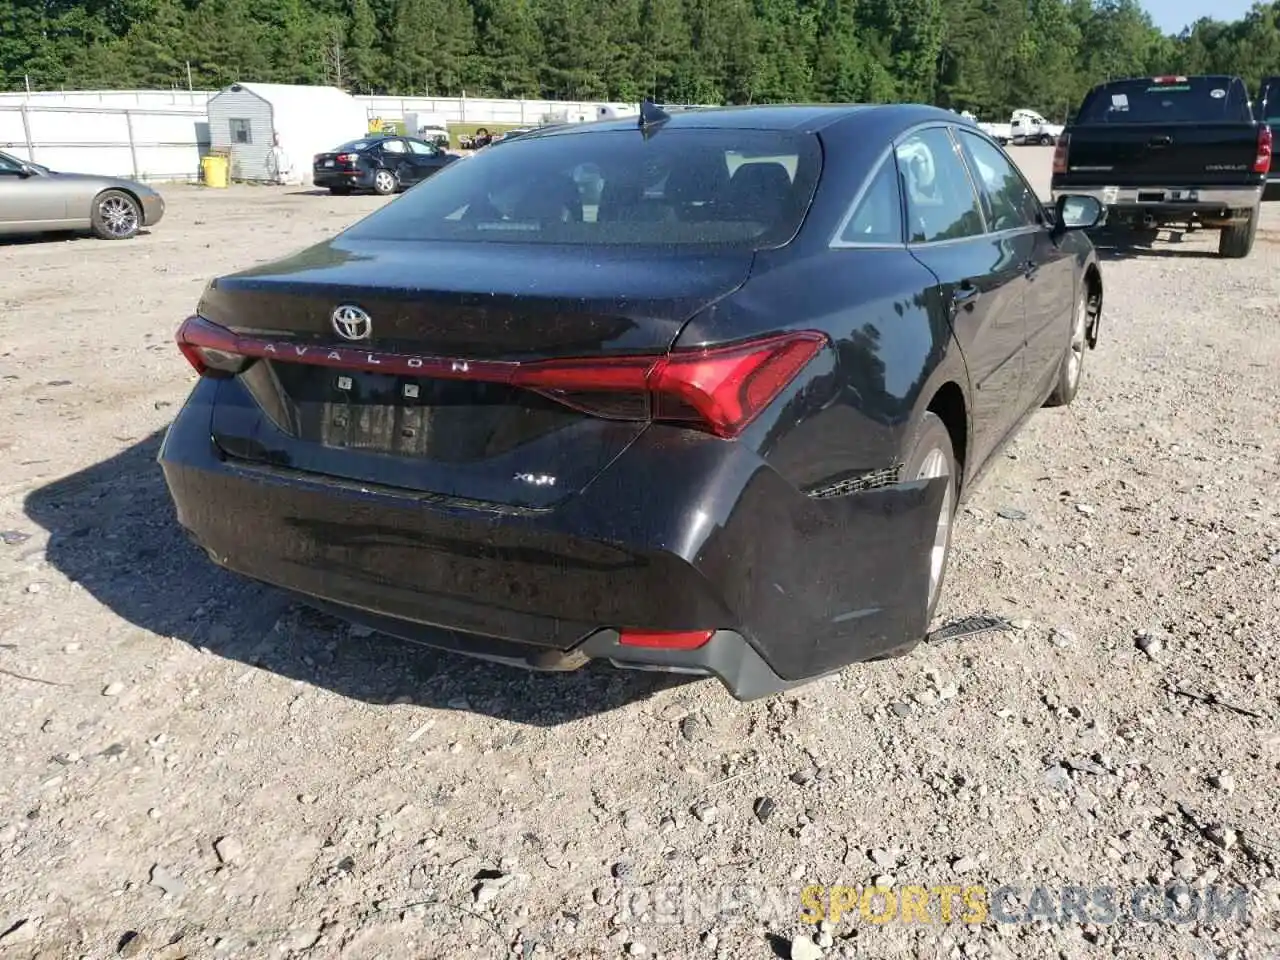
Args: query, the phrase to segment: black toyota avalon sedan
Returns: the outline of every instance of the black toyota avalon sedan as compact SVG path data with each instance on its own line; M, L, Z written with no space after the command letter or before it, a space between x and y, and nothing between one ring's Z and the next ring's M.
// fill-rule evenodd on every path
M767 695L856 662L906 652L925 635L942 586L957 501L1032 411L1072 401L1098 330L1103 294L1100 266L1083 231L1102 216L1096 200L1064 196L1048 211L1004 152L974 126L939 108L895 105L762 107L687 111L541 130L447 168L337 236L283 260L213 280L176 340L200 377L159 453L181 524L217 563L365 626L415 642L538 669L570 669L596 657L626 667L715 675L741 700Z

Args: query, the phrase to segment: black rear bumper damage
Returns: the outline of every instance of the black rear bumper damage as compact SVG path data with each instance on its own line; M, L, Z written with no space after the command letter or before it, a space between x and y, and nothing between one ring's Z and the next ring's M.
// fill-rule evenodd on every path
M916 481L824 499L808 498L742 446L679 430L650 428L590 485L547 510L512 511L238 462L221 455L209 436L214 383L202 380L166 435L159 457L183 527L217 562L233 571L305 596L309 602L388 634L432 646L534 667L563 669L587 658L605 658L626 666L714 674L741 700L763 696L923 638L929 551L943 491L942 481ZM620 645L623 630L716 631L708 643L691 651Z

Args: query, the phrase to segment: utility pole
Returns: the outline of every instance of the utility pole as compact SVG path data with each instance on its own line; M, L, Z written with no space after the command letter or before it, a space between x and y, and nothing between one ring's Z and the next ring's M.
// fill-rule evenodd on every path
M24 80L26 92L27 96L29 97L31 93L31 87L29 74L24 74Z
M186 70L188 82L188 87L189 93L193 91L192 75L191 66L189 60L186 63Z

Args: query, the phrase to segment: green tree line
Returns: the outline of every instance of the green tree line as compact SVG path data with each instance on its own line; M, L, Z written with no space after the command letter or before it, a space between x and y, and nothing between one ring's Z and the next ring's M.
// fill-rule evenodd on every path
M1203 19L1174 37L1160 32L1136 0L536 0L0 0L0 88L23 89L218 88L236 80L340 85L354 92L633 101L647 96L664 102L925 101L1001 119L1015 107L1030 106L1053 116L1065 115L1092 84L1110 77L1175 72L1238 72L1255 88L1260 76L1280 72L1280 1L1261 3L1235 23Z

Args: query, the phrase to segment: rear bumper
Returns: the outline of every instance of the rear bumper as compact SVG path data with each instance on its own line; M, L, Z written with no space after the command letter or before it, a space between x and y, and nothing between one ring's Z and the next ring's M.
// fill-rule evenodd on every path
M1264 185L1197 187L1190 185L1124 186L1079 186L1054 178L1051 189L1053 201L1062 195L1088 196L1096 199L1110 211L1125 213L1135 212L1154 215L1215 214L1234 209L1251 209L1262 201Z
M313 169L313 182L315 186L323 188L342 187L353 189L372 189L372 174L362 170L348 172L338 171L322 171Z
M225 460L210 439L211 406L218 384L202 380L166 435L159 457L183 527L221 566L302 595L314 603L388 634L476 656L560 669L586 658L606 658L627 666L715 674L739 699L757 698L923 638L929 551L944 487L940 481L918 481L827 499L808 498L739 444L651 428L584 490L545 510L488 509L435 497ZM619 645L617 630L716 630L711 642L696 650L672 651Z

